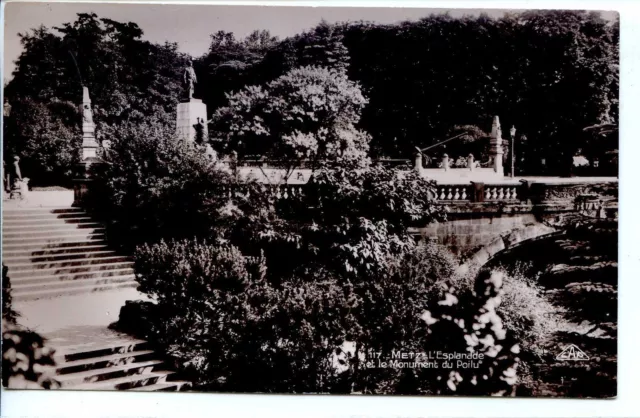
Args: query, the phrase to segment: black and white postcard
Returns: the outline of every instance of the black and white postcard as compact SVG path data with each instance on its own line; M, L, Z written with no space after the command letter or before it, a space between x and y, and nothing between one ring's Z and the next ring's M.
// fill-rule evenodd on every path
M605 10L463 9L17 2L4 5L2 263L2 385L7 389L293 394L473 396L580 398L617 397L618 341L619 13Z

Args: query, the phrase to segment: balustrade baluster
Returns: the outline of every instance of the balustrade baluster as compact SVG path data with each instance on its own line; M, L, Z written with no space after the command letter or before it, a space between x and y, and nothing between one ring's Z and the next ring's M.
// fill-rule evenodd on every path
M453 195L452 194L452 189L450 186L448 189L447 200L452 200Z
M453 197L454 200L460 200L460 192L459 194L460 189L459 187L455 187L454 189L455 193Z
M485 186L485 200L490 200L491 198L491 194L492 188L490 187Z
M504 200L505 196L504 192L505 190L505 188L503 187L499 187L498 190L498 197L497 195L498 200Z
M462 187L462 191L461 200L467 200L467 196L468 197L466 192L467 188L468 187Z

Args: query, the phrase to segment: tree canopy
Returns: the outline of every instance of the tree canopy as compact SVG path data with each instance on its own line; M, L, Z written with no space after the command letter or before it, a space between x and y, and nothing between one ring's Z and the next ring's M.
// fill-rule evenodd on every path
M177 45L169 43L161 45L141 40L142 30L134 23L121 23L92 14L78 14L77 20L55 28L41 27L20 35L24 50L17 60L13 78L6 87L5 96L12 106L11 116L5 127L5 150L20 156L29 168L24 173L36 184L69 180L72 164L77 161L81 138L79 131L81 117L78 107L82 100L82 85L89 87L98 139L101 139L106 126L144 119L151 116L160 123L169 126L175 123L174 112L182 88L180 82L184 56L177 51Z
M474 126L488 132L493 115L499 115L504 126L517 126L519 170L534 175L543 157L551 169L557 169L578 151L603 160L606 156L594 148L593 132L583 130L591 125L618 124L619 22L605 20L595 11L529 11L492 18L485 15L454 18L446 14L428 16L417 21L388 24L361 22L331 24L323 21L306 32L280 40L263 30L256 30L243 40L227 32L212 33L210 49L193 63L199 79L195 95L204 99L210 116L230 105L251 85L268 85L296 68L311 66L336 71L357 84L368 101L355 128L370 135L370 157L410 158L416 146L423 148L441 141L456 126ZM164 124L173 124L175 107L179 99L181 72L186 58L174 43L156 44L140 39L143 33L139 25L100 18L94 14L79 14L76 20L56 28L41 27L21 35L24 48L5 94L21 123L8 126L5 137L14 144L8 148L29 161L34 151L21 145L30 134L24 124L39 124L17 113L43 113L33 106L47 105L51 114L37 120L61 120L67 133L79 125L79 118L50 108L50 102L80 104L82 83L91 90L98 135L103 125L156 116ZM467 149L454 140L445 148L452 158L464 155ZM607 140L607 153L616 148L616 130ZM65 133L43 142L71 141ZM29 128L40 132L50 130L44 125ZM435 148L434 153L445 152L443 148Z

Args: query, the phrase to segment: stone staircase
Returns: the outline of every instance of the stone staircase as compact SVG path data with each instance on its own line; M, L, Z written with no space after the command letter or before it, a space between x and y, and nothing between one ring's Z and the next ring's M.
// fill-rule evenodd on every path
M14 307L21 313L26 325L34 324L50 346L55 349L56 377L62 389L85 390L110 390L177 391L190 387L188 382L173 380L175 375L146 342L108 329L107 324L93 327L84 325L82 314L97 316L101 312L86 312L90 309L101 310L104 300L121 307L138 286L130 258L111 250L106 243L104 228L80 208L69 208L5 207L3 211L2 258L10 277ZM55 326L44 326L52 315L58 317Z
M130 260L108 249L104 239L104 228L80 209L72 208L5 208L3 215L3 262L9 269L12 282L12 293L15 301L36 300L68 295L111 290L115 288L137 287Z
M123 390L146 391L178 391L186 389L191 385L188 381L174 380L175 372L168 370L167 366L149 346L147 342L129 337L121 334L114 333L110 338L103 339L99 344L82 344L66 347L57 348L54 358L56 362L56 379L60 384L60 389L81 390Z

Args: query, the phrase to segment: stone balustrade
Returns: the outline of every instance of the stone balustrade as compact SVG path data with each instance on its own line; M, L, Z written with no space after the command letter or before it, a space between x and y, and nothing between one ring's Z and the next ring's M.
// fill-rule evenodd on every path
M438 185L436 189L436 200L441 201L470 201L472 197L471 185Z
M580 204L583 209L592 209L597 202L589 199L585 200L584 196L600 196L598 202L602 201L602 196L609 196L617 201L617 179L576 179L572 181L562 182L558 179L550 178L546 183L542 178L535 181L508 181L500 183L489 183L473 182L462 184L436 184L432 197L437 201L446 204L501 203L524 204L545 204L551 202L568 205ZM272 189L276 197L286 199L300 196L305 192L306 184L269 184L263 183L257 186L263 190ZM221 187L220 193L229 196L238 196L247 195L254 187L239 185L231 185Z
M273 191L276 198L281 199L291 199L303 195L305 186L301 184L263 184L259 187L264 191L268 189ZM223 196L229 197L227 198L244 196L248 198L253 189L255 188L232 185L233 186L222 186L218 192Z

